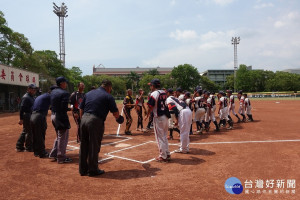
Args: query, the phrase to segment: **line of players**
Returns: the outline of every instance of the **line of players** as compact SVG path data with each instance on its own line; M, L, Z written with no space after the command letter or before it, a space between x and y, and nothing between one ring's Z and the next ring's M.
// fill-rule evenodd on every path
M205 90L202 90L201 87L196 87L192 96L189 92L184 92L178 87L175 92L171 89L166 90L167 95L170 96L174 95L176 97L181 101L183 101L188 105L191 110L194 110L194 123L196 123L197 130L195 131L199 134L202 134L204 130L209 133L211 121L215 127L214 131L220 131L220 126L226 127L226 123L228 123L227 129L233 129L233 120L230 115L231 112L238 120L237 123L249 121L253 121L251 110L252 109L250 100L247 95L240 91L238 92L237 97L239 101L239 108L238 112L242 117L242 121L235 111L235 97L231 90L227 90L226 93L222 91L218 92L217 97L214 92L210 92ZM170 134L168 139L173 139L173 130L178 130L174 125L173 116L169 120L169 128ZM216 120L215 116L215 112L217 108L216 97L218 98L218 115L220 119L219 124ZM193 134L192 125L190 129L190 134ZM245 113L247 114L248 118L246 118Z
M175 97L180 101L185 103L194 113L193 123L196 124L196 133L201 135L204 131L209 132L211 124L212 122L215 128L214 131L220 131L220 127L224 127L228 124L227 130L233 129L233 120L230 115L231 113L238 119L237 123L249 121L253 121L251 110L252 108L250 100L247 95L240 90L237 95L239 107L238 110L238 115L235 111L235 107L236 99L231 89L225 92L219 90L218 94L204 90L200 86L195 88L194 92L191 96L191 93L178 88L174 91L171 89L163 89L166 93L168 97ZM130 114L130 109L135 107L138 115L137 131L146 131L143 127L142 108L144 108L144 101L142 97L144 92L141 88L136 98L136 103L135 105L132 96L132 90L129 89L123 103L125 116L127 120L125 134L127 135L131 135L131 131L129 130L133 120ZM175 121L175 116L171 111L169 121L169 134L168 139L173 139L173 131L180 133L179 129ZM151 130L150 126L153 120L153 117L149 117L149 122L147 126L147 130ZM190 135L193 135L193 124L190 126ZM220 119L218 123L215 116L216 110ZM146 108L145 110L145 116L147 113ZM247 113L248 119L246 116ZM217 109L218 104L218 111Z

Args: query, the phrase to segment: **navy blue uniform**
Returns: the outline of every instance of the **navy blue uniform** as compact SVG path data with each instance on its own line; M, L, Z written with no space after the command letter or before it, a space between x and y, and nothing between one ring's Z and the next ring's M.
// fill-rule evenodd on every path
M67 112L69 110L68 106L70 94L66 91L63 89L59 87L60 88L54 89L51 93L51 109L52 113L51 118L56 131L57 137L54 142L53 149L51 150L50 157L55 158L57 158L57 162L59 163L63 163L67 160L69 160L70 159L66 157L66 149L68 142L70 125L69 118Z
M33 147L34 155L37 156L42 157L40 158L47 156L48 153L45 150L45 135L47 127L46 117L50 106L50 101L51 99L50 94L46 93L37 97L32 108L33 111L30 119L30 123L32 131L33 137Z
M23 151L24 149L29 150L27 151L32 151L32 133L30 125L30 118L32 111L32 107L34 103L34 98L28 93L26 93L22 98L20 108L20 120L23 120L23 130L18 140L16 145L16 149L19 151ZM25 144L25 149L24 147L24 142Z
M80 126L82 136L80 145L79 162L79 172L81 175L97 173L98 169L98 155L100 151L102 138L104 133L104 123L109 112L114 113L118 111L115 101L111 94L107 93L103 87L99 87L98 89L92 90L86 94L79 108L83 110L84 114L83 114Z

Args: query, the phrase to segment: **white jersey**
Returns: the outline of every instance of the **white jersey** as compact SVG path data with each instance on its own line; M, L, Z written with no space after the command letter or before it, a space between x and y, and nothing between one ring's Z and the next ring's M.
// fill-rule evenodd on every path
M228 106L227 98L223 96L220 98L219 105L223 106L222 107L222 109Z
M248 98L246 98L244 102L245 104L245 106L246 108L251 107L250 99Z
M169 96L166 101L166 105L169 107L169 111L170 109L169 105L171 104L175 105L177 109L179 112L184 109L186 108L181 104L185 104L185 102L183 101L181 101L173 96Z
M245 100L244 96L241 96L240 101L240 107L244 107L245 101Z
M185 101L184 100L185 95L183 94L182 94L177 98L181 101Z
M235 101L234 95L231 95L229 99L229 104L232 105L236 102Z
M202 96L198 96L200 97L197 97L193 100L195 100L195 109L202 108L204 108L204 103L203 105L204 99Z
M166 94L164 90L157 90L153 92L152 92L149 99L147 105L148 103L148 105L153 107L153 108L152 112L153 110L154 117L157 117L161 115L161 113L163 113L165 109L165 105L162 103L165 101L162 101L166 99L166 95ZM164 98L165 98L165 99L159 99L160 96ZM159 95L162 94L164 95Z
M186 105L191 109L192 109L191 98L189 98L185 100Z

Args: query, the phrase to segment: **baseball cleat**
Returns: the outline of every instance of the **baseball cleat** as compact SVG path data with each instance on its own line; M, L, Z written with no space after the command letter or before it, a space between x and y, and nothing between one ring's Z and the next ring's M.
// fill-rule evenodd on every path
M169 155L167 155L167 161L171 161L171 156Z
M186 151L182 151L179 149L178 149L173 152L177 153L188 154L190 152Z
M161 157L157 157L155 160L158 162L166 162L164 163L168 162L168 159L167 158L165 159Z

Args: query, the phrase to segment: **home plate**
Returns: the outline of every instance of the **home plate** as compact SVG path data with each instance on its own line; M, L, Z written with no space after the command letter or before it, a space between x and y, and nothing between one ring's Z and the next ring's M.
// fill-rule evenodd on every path
M132 145L124 143L120 143L114 146L118 148L121 147L119 148L124 147L128 147Z

